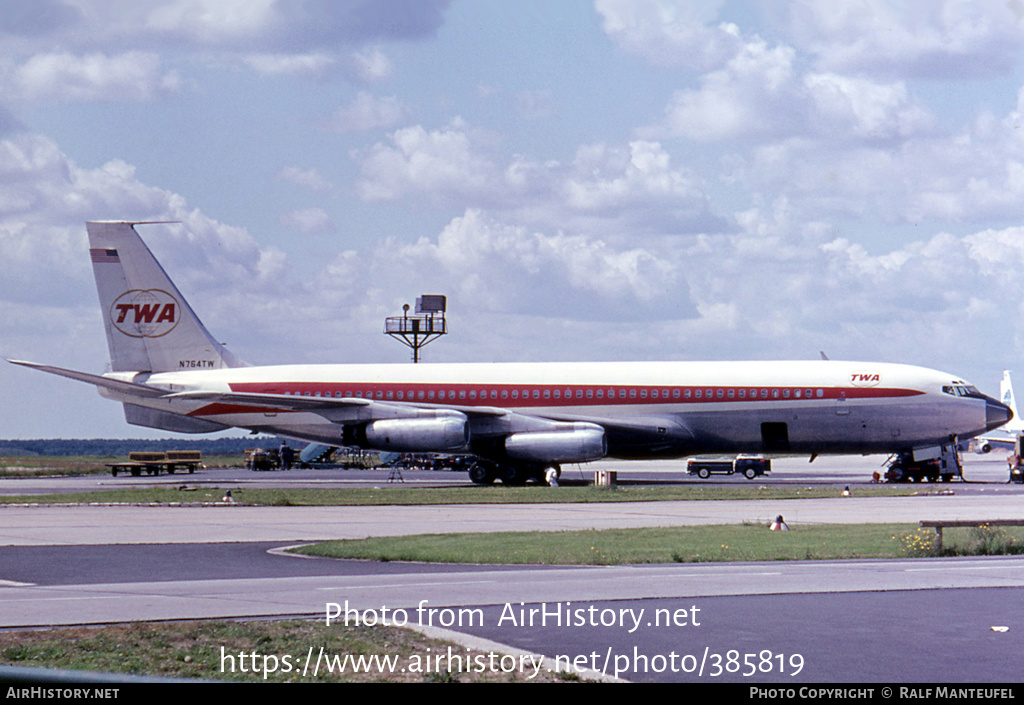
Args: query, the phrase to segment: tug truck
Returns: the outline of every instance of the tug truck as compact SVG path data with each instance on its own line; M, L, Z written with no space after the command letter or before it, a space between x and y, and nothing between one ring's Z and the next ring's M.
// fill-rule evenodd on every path
M742 455L732 459L709 459L695 458L688 461L687 468L688 474L695 475L702 479L707 479L713 474L723 474L730 475L741 472L747 479L754 479L761 475L766 475L770 473L770 460L760 456L746 456Z
M1013 483L1024 483L1024 455L1021 454L1024 449L1024 434L1018 434L1015 438L1013 454L1008 458L1009 470L1009 481Z
M897 453L892 459L885 474L885 479L890 482L936 482L941 481L948 482L955 478L962 478L962 466L958 450L955 444L919 449Z

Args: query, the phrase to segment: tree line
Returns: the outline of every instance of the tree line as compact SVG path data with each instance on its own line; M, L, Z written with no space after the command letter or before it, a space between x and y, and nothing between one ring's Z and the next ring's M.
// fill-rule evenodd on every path
M279 447L282 439L262 436L212 439L64 439L0 440L0 455L9 456L92 456L101 457L124 456L134 451L198 450L205 455L226 455L241 454L244 450L257 447L268 449Z

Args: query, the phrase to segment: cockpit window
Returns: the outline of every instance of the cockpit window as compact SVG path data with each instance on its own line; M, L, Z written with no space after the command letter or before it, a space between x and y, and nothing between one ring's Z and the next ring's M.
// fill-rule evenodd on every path
M981 398L984 396L977 388L972 385L962 384L943 385L942 391L947 394L954 396Z

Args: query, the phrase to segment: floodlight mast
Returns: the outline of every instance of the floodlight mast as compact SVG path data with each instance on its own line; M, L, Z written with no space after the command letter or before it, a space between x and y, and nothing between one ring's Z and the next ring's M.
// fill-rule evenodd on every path
M419 349L448 333L445 317L446 307L446 295L423 295L416 300L415 315L409 316L409 304L403 305L403 316L386 317L384 333L402 342L413 350L413 362L417 364L420 360Z

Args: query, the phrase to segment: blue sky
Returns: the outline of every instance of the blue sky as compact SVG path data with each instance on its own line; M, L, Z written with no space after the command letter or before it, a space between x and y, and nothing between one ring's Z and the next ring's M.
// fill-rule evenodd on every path
M140 0L125 3L94 0L0 1L0 355L102 372L107 355L86 250L84 220L95 219L181 220L181 226L147 226L142 233L213 333L249 362L406 362L409 350L382 335L382 320L422 293L447 293L452 335L424 350L426 361L812 359L823 349L833 358L906 362L952 371L993 393L1003 368L1015 369L1024 352L1024 227L1024 2L758 2L415 0ZM165 435L125 425L119 408L83 386L5 364L0 370L0 437Z

